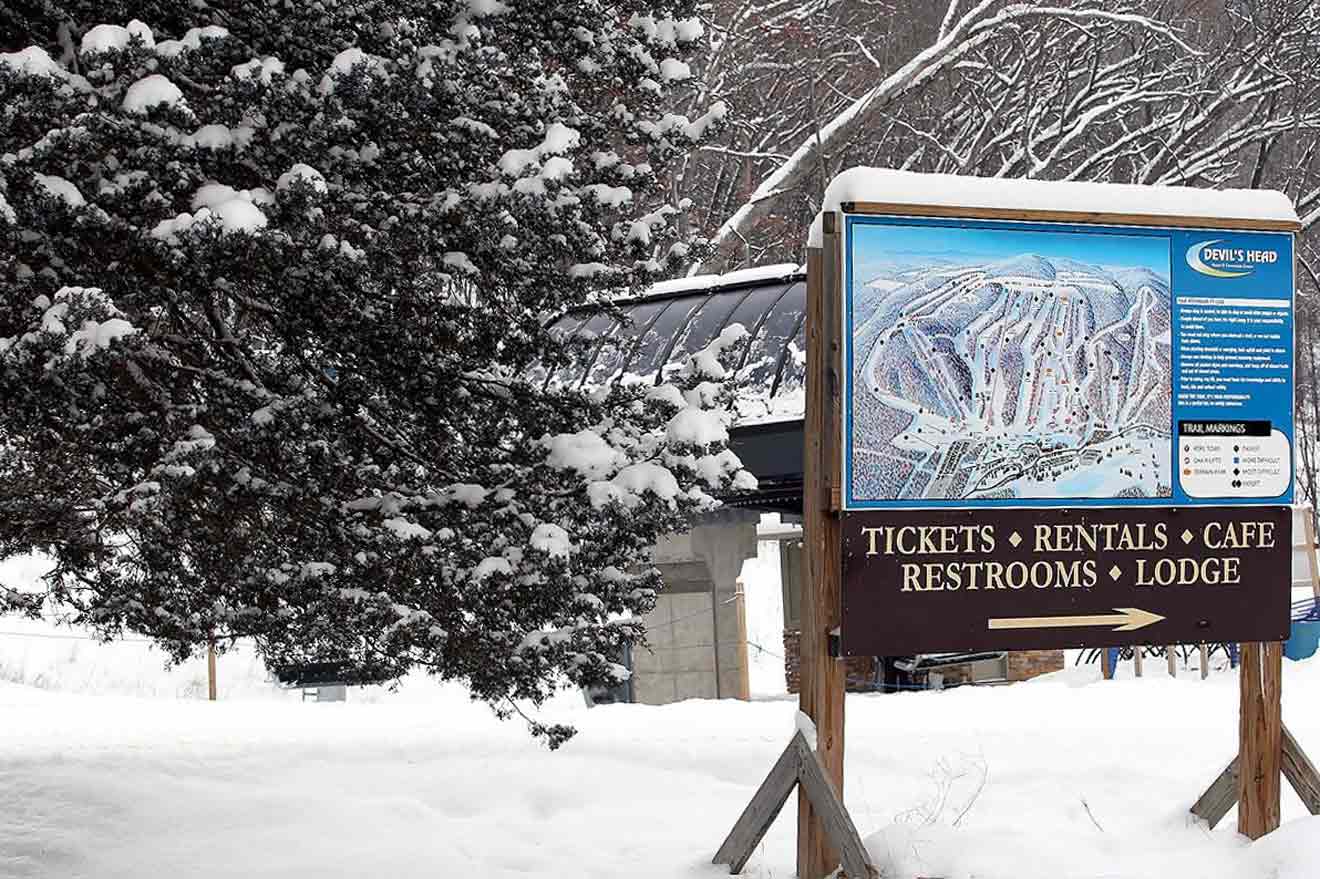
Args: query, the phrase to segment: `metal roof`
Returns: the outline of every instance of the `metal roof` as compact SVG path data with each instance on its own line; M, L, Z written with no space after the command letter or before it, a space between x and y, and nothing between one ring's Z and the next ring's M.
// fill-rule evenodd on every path
M719 278L693 278L689 288L680 281L664 282L663 291L621 302L622 320L606 314L571 313L550 326L583 346L584 356L565 368L549 372L541 379L546 387L591 388L618 381L658 384L672 377L689 354L701 350L731 324L741 324L752 335L736 367L738 424L802 418L805 366L805 274L795 267L780 267L785 270L768 276L764 270L726 275Z
M742 324L751 335L733 374L738 388L730 445L760 482L759 490L725 498L728 506L796 514L802 511L802 422L805 398L805 273L797 266L782 266L664 282L647 295L617 303L624 319L597 312L572 312L551 324L552 330L581 345L582 356L566 367L534 376L545 388L560 387L592 388L618 381L660 384L681 368L688 355L705 347L731 324Z

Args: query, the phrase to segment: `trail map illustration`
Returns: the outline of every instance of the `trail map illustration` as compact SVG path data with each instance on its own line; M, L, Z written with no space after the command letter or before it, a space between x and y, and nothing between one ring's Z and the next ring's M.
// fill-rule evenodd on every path
M1171 496L1171 276L1169 239L1162 236L867 223L854 228L848 333L851 388L851 496L854 500L1100 498L1158 498Z

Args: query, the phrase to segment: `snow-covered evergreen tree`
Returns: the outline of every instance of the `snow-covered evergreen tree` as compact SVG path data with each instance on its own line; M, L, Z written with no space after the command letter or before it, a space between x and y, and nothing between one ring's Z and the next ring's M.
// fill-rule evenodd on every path
M587 685L618 680L617 652L643 635L633 616L650 608L659 582L643 561L653 539L713 504L710 492L751 482L727 447L719 384L739 331L732 329L669 384L558 392L526 378L575 354L544 329L551 317L643 286L690 258L678 221L685 205L665 203L665 169L722 120L718 102L691 118L669 110L703 34L690 0L271 3L39 3L41 16L0 21L2 35L39 38L39 45L0 45L0 558L39 547L57 562L46 596L104 632L143 631L181 658L213 638L254 637L274 664L314 659L346 660L356 680L388 680L416 666L468 684L475 696L504 707L542 699L559 679ZM140 19L90 26L90 10L108 8ZM9 593L0 603L31 608L31 597Z

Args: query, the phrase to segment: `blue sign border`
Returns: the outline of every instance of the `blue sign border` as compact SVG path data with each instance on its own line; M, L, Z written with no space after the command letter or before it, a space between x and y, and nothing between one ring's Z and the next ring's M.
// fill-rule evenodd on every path
M1295 238L1292 232L1225 229L1213 226L1155 226L974 219L951 217L919 217L897 214L844 214L842 305L840 320L843 384L842 440L844 444L841 469L843 508L851 510L875 509L1073 507L1274 506L1293 503L1296 476L1295 447ZM1117 498L854 499L852 474L853 440L851 426L853 407L852 317L854 284L853 235L855 227L869 225L944 227L1156 237L1168 240L1171 276L1170 283L1171 382L1179 371L1179 346L1172 343L1177 337L1178 296L1227 296L1248 291L1213 287L1221 279L1191 277L1181 263L1180 245L1186 246L1185 237L1212 233L1224 239L1262 236L1277 246L1286 241L1289 266L1287 424L1270 421L1287 436L1289 444L1289 483L1284 494L1265 498L1216 497L1194 498L1183 493L1176 475L1176 459L1170 458L1171 497ZM1171 399L1169 432L1171 457L1177 441L1175 426L1181 415L1176 402ZM1198 417L1235 419L1259 417L1250 411L1228 411Z

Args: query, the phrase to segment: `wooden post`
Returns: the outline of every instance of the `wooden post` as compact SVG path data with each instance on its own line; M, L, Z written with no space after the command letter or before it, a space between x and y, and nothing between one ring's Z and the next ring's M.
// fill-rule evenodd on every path
M1303 509L1305 539L1307 544L1306 549L1313 593L1315 599L1320 599L1320 564L1317 560L1316 549L1316 539L1313 518L1313 509Z
M794 787L815 805L821 818L823 830L838 848L845 874L856 879L878 879L878 874L870 860L864 845L834 786L801 730L799 730L759 788L712 860L714 864L727 864L732 874L740 873L775 819Z
M838 510L840 458L841 359L839 301L842 242L840 215L832 211L822 214L823 248L808 250L806 333L807 361L803 507L804 567L800 641L800 708L814 723L817 730L817 757L841 798L843 791L845 669L842 663L830 655L831 634L840 626L842 535ZM840 860L831 847L820 816L806 792L799 789L797 871L798 879L819 879L834 871Z
M749 656L744 584L741 579L736 579L735 584L735 605L737 614L739 659L741 672L739 698L745 701L750 701L750 679Z
M1114 651L1108 648L1103 648L1101 652L1101 667L1103 679L1108 680L1114 678L1115 670Z
M1172 677L1176 677L1177 671L1176 659L1174 645L1166 645L1165 649L1166 651L1168 674Z
M1320 815L1320 773L1284 724L1280 724L1281 736L1281 769L1284 776L1312 815ZM1206 821L1209 827L1213 828L1233 806L1238 803L1241 784L1239 773L1240 757L1236 757L1200 797L1191 809L1192 814Z
M1240 719L1238 815L1238 832L1252 839L1257 839L1278 828L1280 820L1280 781L1282 766L1281 674L1282 644L1278 642L1242 644L1240 682Z
M1282 769L1284 776L1312 815L1320 814L1320 773L1284 724L1282 728Z
M1208 665L1208 647L1203 641L1199 646L1200 676L1203 681L1208 677L1209 666Z
M1192 814L1207 822L1208 826L1213 829L1218 823L1237 802L1239 794L1239 771L1240 757L1235 757L1198 799L1190 810Z
M1137 645L1133 647L1134 653L1134 672L1136 677L1142 677L1143 665L1143 646Z
M215 643L213 639L208 642L207 658L208 670L208 697L209 701L217 701L217 676Z
M721 683L720 638L718 614L720 606L718 595L718 584L712 576L710 595L712 618L712 631L711 636L714 673L715 699L723 698Z

